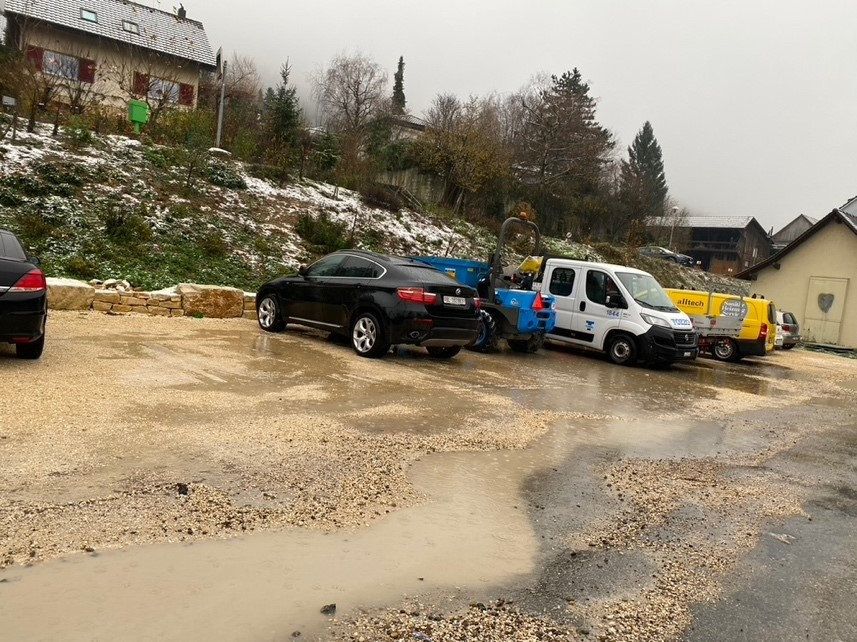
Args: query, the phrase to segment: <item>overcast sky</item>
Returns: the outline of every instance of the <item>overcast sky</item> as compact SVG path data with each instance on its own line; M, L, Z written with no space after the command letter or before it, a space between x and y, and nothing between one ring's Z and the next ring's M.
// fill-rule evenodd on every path
M646 120L651 122L663 152L670 195L697 215L755 216L765 229L778 229L802 213L818 219L857 193L857 50L854 43L857 0L515 0L319 0L299 2L212 0L183 0L189 17L203 21L213 48L253 58L268 85L276 84L279 65L288 58L292 66L292 79L305 99L309 97L308 75L329 62L335 54L361 52L386 67L391 81L400 54L405 60L404 86L409 110L420 116L438 92L451 92L461 97L516 91L537 73L558 74L578 66L598 101L598 120L616 134L622 155ZM170 11L171 3L139 0Z

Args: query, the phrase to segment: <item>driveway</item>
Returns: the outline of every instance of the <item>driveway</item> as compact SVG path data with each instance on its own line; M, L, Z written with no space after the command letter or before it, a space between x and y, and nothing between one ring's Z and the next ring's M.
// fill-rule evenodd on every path
M437 361L415 348L368 361L320 334L296 328L271 336L245 320L111 316L94 313L52 313L44 358L24 363L0 346L0 620L9 639L230 639L615 640L763 638L775 623L779 639L856 639L857 617L849 602L857 574L852 558L857 510L853 402L857 361L797 350L732 365L703 359L664 370L616 367L597 356L554 347L535 355L463 353L451 361Z

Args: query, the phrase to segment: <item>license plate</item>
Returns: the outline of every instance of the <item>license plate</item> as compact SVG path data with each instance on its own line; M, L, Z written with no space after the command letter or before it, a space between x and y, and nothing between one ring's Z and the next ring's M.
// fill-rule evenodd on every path
M692 352L688 351L685 351L684 353L684 357L690 357L692 356Z
M448 296L444 296L442 301L446 304L453 305L462 306L466 305L466 300L464 297Z

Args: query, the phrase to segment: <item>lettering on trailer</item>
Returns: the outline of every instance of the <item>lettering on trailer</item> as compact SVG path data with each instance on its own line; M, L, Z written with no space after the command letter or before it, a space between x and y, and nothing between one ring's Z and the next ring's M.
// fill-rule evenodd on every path
M749 311L748 305L742 300L735 299L733 300L725 300L721 308L721 315L740 318L745 318Z
M676 303L681 306L700 308L700 309L705 307L705 302L701 300L697 300L691 299L687 297L684 297Z

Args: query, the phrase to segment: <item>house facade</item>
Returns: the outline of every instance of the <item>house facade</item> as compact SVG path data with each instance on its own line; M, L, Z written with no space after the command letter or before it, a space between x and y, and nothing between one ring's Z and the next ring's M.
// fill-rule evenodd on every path
M771 250L770 240L766 232L754 217L704 217L699 216L682 218L676 225L676 238L680 240L680 251L693 257L695 262L705 270L713 273L734 275L769 257Z
M196 106L201 71L216 69L216 59L201 23L187 18L183 7L173 14L123 0L6 0L4 10L12 42L25 54L33 69L42 76L53 100L75 106L76 100L121 109L134 97L157 104L171 103L191 108Z
M751 291L774 301L779 309L792 312L800 322L802 335L806 341L852 348L857 348L857 274L857 218L836 209L812 226L783 249L764 261L736 275L752 282Z

